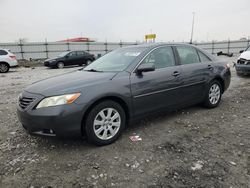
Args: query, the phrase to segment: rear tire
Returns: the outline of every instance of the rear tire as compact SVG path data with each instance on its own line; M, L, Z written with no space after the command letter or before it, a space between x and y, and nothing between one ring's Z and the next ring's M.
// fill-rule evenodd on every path
M85 131L88 142L98 146L107 145L112 143L119 138L121 134L125 127L126 120L126 116L124 111L122 107L117 103L113 101L109 100L100 103L93 107L87 116L85 123Z
M86 65L88 65L92 63L92 62L89 58L86 62Z
M61 69L64 68L64 63L62 62L58 62L57 64L57 68Z
M10 66L6 63L0 63L0 73L7 73L9 70Z
M211 81L206 92L206 94L204 102L204 106L208 108L214 108L218 106L221 100L222 92L222 87L220 82L216 80Z

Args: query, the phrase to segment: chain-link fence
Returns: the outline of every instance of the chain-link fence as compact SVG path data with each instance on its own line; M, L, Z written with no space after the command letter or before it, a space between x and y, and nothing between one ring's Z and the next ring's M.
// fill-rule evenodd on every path
M250 40L245 40L233 41L227 40L229 41L214 42L216 41L204 43L196 43L195 45L209 52L209 53L216 54L219 52L228 53L233 53L234 55L238 55L240 50L243 50L247 48L250 44Z
M15 54L17 55L17 59L43 59L50 58L54 57L63 52L73 50L81 50L89 52L97 56L102 55L117 48L127 46L140 44L139 43L125 42L114 43L106 42L31 42L29 43L0 43L0 48L9 49ZM195 45L213 54L215 54L221 51L224 53L231 53L238 54L240 50L244 49L250 45L250 40L233 41L227 40L229 41L215 42L199 43L195 43Z
M67 51L76 50L81 50L86 51L97 56L100 55L106 54L107 52L111 51L120 47L135 45L139 44L138 43L126 42L112 43L108 42L43 42L45 43L39 42L31 42L29 43L0 43L0 48L8 49L17 56L17 59L42 59L51 58L56 56L63 52Z

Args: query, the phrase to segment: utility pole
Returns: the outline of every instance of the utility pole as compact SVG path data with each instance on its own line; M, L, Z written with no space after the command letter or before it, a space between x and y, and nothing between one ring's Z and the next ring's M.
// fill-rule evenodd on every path
M193 36L194 24L195 12L192 12L193 16L192 25L191 35L190 44L192 44L193 40Z

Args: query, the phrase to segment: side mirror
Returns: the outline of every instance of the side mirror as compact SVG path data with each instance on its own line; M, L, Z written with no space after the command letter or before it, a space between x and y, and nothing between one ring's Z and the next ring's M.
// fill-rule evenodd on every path
M156 70L155 69L155 65L152 63L143 63L142 65L141 63L137 69L137 74L139 74L139 75L143 73L141 72L148 72Z
M244 51L245 50L240 50L239 53L243 53Z
M69 55L66 55L65 58L69 58Z

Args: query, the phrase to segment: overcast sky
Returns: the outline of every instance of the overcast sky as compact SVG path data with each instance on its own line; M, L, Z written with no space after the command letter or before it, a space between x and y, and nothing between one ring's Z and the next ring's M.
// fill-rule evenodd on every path
M250 26L249 22L250 14L250 0L0 0L0 42L12 42L22 38L26 38L30 41L44 41L46 37L48 41L55 41L70 38L84 36L96 39L98 41L132 41L142 41L145 34L152 32L157 34L157 41L190 41L192 18L192 12L195 12L194 40L202 41L237 39L250 36Z

